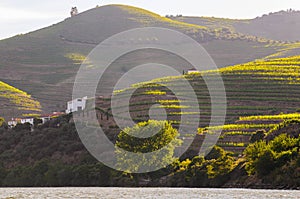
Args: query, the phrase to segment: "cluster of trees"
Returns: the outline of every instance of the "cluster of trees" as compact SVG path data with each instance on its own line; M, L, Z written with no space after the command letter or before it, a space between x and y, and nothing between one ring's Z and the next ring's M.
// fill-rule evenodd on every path
M190 160L191 159L187 159L182 161L178 161L174 163L174 172L168 180L167 184L171 186L201 187L219 187L229 180L231 171L235 168L236 164L235 160L232 156L233 154L225 151L220 147L214 146L208 155L204 157L202 156L196 156Z
M77 165L71 165L65 164L61 162L54 162L48 159L43 159L36 162L32 165L23 166L19 166L9 169L0 166L0 186L13 187L19 186L26 187L32 187L55 186L107 186L111 185L112 170L106 167L100 163L84 163Z
M265 140L266 131L258 131L251 139L251 143L245 150L242 158L238 159L231 153L225 151L220 147L216 146L205 156L197 156L186 159L175 159L173 150L181 144L178 131L167 121L151 121L138 123L131 128L126 128L118 134L116 141L117 162L123 170L138 171L142 168L152 165L163 168L158 171L141 174L130 174L126 172L119 172L109 168L100 163L89 154L78 137L75 126L70 116L63 116L36 127L33 132L28 124L19 125L13 129L0 128L0 186L140 186L145 181L147 185L158 186L214 187L220 187L234 178L247 179L249 174L257 179L275 186L282 185L289 187L300 186L300 136L291 137L286 134L281 134L270 140ZM162 155L158 158L155 153L145 160L145 153L157 151L164 148ZM140 155L129 158L130 154L122 152L120 148ZM238 175L234 172L238 169L242 171ZM169 161L173 163L165 167Z
M65 161L71 162L73 158L72 157L76 152L87 153L77 134L74 123L70 122L70 116L63 116L39 126L32 132L30 124L19 124L12 129L6 128L0 128L0 163L5 167L11 167L21 165L25 165L46 158L58 159L66 156Z
M257 175L257 177L265 180L266 182L277 185L285 185L300 186L300 137L296 138L291 137L286 134L281 134L269 142L262 140L249 145L245 150L244 153L246 160L245 164L245 168L249 175Z
M183 17L183 15L181 14L176 14L178 15L173 16L175 15L167 15L164 17L169 18Z

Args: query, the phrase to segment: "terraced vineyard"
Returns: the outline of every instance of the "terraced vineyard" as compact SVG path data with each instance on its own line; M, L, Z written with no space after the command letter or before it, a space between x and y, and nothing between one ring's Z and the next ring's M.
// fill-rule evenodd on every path
M135 28L150 27L158 27L167 28L185 33L203 45L215 61L218 67L222 67L239 63L244 63L255 59L264 57L284 49L283 46L270 45L270 41L253 36L225 30L216 30L212 28L178 21L170 19L140 8L122 5L108 5L92 9L65 20L57 24L26 34L17 36L0 41L0 66L1 80L11 85L29 93L37 99L41 104L44 112L61 111L65 109L65 102L71 99L71 95L75 76L82 60L87 56L96 45L113 35L128 30ZM173 54L157 52L144 51L126 57L124 63L128 66L147 59L155 63L167 62L169 65L178 66L182 65L174 58ZM116 80L116 75L125 65L116 65L116 69L109 74L109 79ZM112 92L107 92L100 95L110 94ZM188 68L191 67L186 64L182 64Z
M279 123L286 119L295 118L299 118L299 114L286 115L280 113L294 113L300 106L300 92L299 88L300 80L300 56L277 59L259 60L245 64L228 67L218 70L223 79L227 96L227 113L225 126L211 128L223 128L223 136L218 143L226 149L241 152L249 141L250 136L257 130L262 129L269 130ZM186 123L186 126L197 122L200 116L199 127L204 128L208 126L211 120L211 105L209 92L202 75L209 79L215 76L217 71L206 71L201 73L196 73L174 77L168 77L137 84L127 89L116 91L112 102L116 104L115 109L115 117L123 118L126 123L125 115L128 106L125 99L133 93L130 98L129 110L131 118L136 122L150 119L149 110L153 111L151 117L161 118L164 109L167 114L167 120L172 121L175 126L179 124L183 115L189 115L193 118ZM178 97L187 96L191 94L182 88L182 79L186 79L192 86L197 96L197 101L179 100ZM103 100L98 105L98 110L112 117L109 99ZM179 92L176 97L170 88L176 88ZM200 109L200 115L193 110L199 105ZM113 121L108 125L114 126ZM282 114L277 117L276 114Z
M22 114L31 113L39 113L41 108L40 103L32 98L32 97L25 92L20 90L5 83L1 81L0 82L0 97L1 101L0 106L0 111L2 116L13 116L14 111L15 112L21 112Z
M299 88L300 80L299 74L300 70L300 56L286 58L265 60L261 60L239 65L224 68L219 70L224 82L227 96L227 114L226 123L235 122L241 116L277 114L283 112L294 112L298 109L300 104L299 100L300 94ZM210 102L210 96L207 88L202 76L203 75L209 78L215 76L217 71L205 71L205 72L175 77L167 77L135 85L130 88L120 91L115 91L116 99L121 99L127 97L129 92L135 90L132 97L130 105L130 110L134 119L139 120L147 119L147 114L149 107L156 103L160 104L155 108L166 108L171 120L176 120L177 115L186 114L196 114L186 112L185 109L191 109L194 107L185 107L186 101L179 102L176 97L167 87L177 88L178 91L182 85L181 81L183 78L189 81L198 97L198 101L188 103L194 103L195 107L200 106L201 114L201 124L209 122L211 105ZM122 100L120 100L118 113L122 114L122 107L126 107L126 104L122 104ZM189 94L183 89L179 95L185 96Z
M233 124L229 124L222 126L215 127L199 128L198 132L201 138L203 139L207 133L215 133L213 132L221 128L222 133L217 144L226 150L241 154L250 142L252 136L256 134L258 131L263 132L266 138L271 135L275 131L291 124L300 119L300 113L292 113L290 114L268 115L256 116L252 116L240 117L238 121Z

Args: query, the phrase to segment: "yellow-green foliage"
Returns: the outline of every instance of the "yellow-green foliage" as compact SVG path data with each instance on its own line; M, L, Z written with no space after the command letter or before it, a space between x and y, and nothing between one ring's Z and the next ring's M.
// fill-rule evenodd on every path
M84 55L77 53L69 53L65 55L65 57L73 61L74 61L75 64L82 64L85 60L86 62L87 57Z
M264 141L259 141L249 145L244 152L245 157L247 161L245 165L245 168L249 175L257 174L260 176L266 176L271 172L276 171L280 168L285 168L290 177L294 175L289 173L293 172L293 170L297 170L299 164L297 166L297 161L299 162L299 144L300 138L292 138L286 134L282 134L277 136L271 141L268 142ZM278 180L282 181L282 179L278 178L278 175L274 175ZM286 172L280 171L281 174ZM294 161L294 165L290 163Z
M40 117L40 114L35 114L29 113L31 114L24 114L21 116L25 117L29 117L36 118Z
M227 132L223 134L226 135L251 135L254 133L252 132L237 131L230 131L232 132Z
M187 160L182 161L179 166L179 168L177 172L183 171L187 170L192 161L189 159L185 159Z
M148 90L150 91L146 91L145 94L150 95L166 95L166 92L158 90Z
M172 84L177 82L183 79L193 80L195 77L215 75L216 73L220 73L222 76L231 75L250 75L254 78L263 79L286 81L291 84L300 84L300 56L291 56L293 57L270 59L262 60L258 60L244 64L240 64L223 68L217 70L213 70L203 71L198 74L191 74L180 76L165 77L152 80L152 81L143 82L136 84L132 85L132 88L146 88L163 86L167 86L167 84ZM126 90L116 91L116 93L121 93Z
M204 116L202 121L207 125L205 116L210 115L210 104L205 100L209 100L209 96L204 85L202 76L210 78L219 73L223 79L227 93L229 103L227 115L228 121L225 123L231 123L236 120L241 116L258 115L269 114L269 109L274 108L274 111L283 112L295 110L295 103L298 98L297 85L300 84L300 56L292 56L292 57L253 61L245 64L241 64L224 68L218 70L206 71L202 71L201 74L189 74L181 76L165 77L146 82L138 83L127 89L134 90L141 87L140 91L135 93L138 96L146 94L157 95L166 95L162 87L173 88L181 88L183 80L188 80L193 87L200 101L189 101L189 99L183 99L180 102L173 99L175 98L168 99L169 96L153 97L161 106L158 108L183 108L179 105L186 105L192 103L196 108L199 102L200 109L204 110L200 115ZM198 115L185 109L174 111L168 115L188 115ZM255 126L239 126L235 125L230 127L234 131L241 129L254 128ZM269 102L279 103L286 102L292 101L290 108L288 104L278 105L269 108ZM189 91L182 89L178 95L185 96L189 94ZM260 125L256 124L258 128L267 129L272 127L265 124ZM126 95L126 89L117 93L120 98ZM279 117L282 118L299 117L294 115ZM255 102L249 106L243 101L248 101ZM271 118L277 119L279 116L273 116ZM207 133L214 133L210 129ZM228 125L223 128L229 128ZM282 88L286 89L281 92ZM257 103L259 105L253 105Z
M170 115L194 115L199 116L199 112L184 112L180 111L182 112L171 112Z
M252 62L228 67L220 69L219 72L225 75L227 74L244 75L251 75L255 78L284 81L288 81L291 84L300 84L300 56L292 56L292 57L272 59L263 60L259 60ZM213 73L217 71L208 71L205 73Z
M300 113L291 113L293 114L288 114L272 115L268 115L256 116L240 117L239 120L285 120L296 119L300 119Z
M196 32L199 30L207 29L206 27L197 25L190 24L178 21L173 20L159 15L149 11L143 9L130 6L118 5L117 4L118 7L132 15L135 16L129 19L136 21L145 25L146 26L153 26L158 23L162 23L170 26L190 31L194 31Z
M174 109L182 109L189 108L189 106L184 106L178 105L172 104L174 105L162 105L158 106L161 108Z
M180 103L180 100L158 100L158 104L159 103L163 105L177 104Z
M285 44L287 43L276 43L272 45L275 46L281 47L278 51L277 53L267 56L266 58L272 58L281 57L285 56L288 52L295 49L300 48L300 42L296 42L298 43ZM268 45L265 47L269 47ZM273 44L268 44L271 45Z
M213 131L216 130L237 130L242 129L259 128L267 128L275 126L277 124L227 124L229 125L217 126L208 127L207 130Z
M5 121L4 118L0 117L0 128L2 126Z
M0 97L8 99L11 103L15 105L19 110L36 111L40 111L40 109L41 107L39 102L32 99L30 95L29 95L25 92L11 86L1 81L0 82Z

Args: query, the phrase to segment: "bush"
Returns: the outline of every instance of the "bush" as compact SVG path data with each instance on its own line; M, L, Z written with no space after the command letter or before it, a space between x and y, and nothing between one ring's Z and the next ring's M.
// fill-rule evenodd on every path
M267 150L259 157L255 163L255 168L258 175L263 176L269 174L275 167L275 159L273 151L269 150Z
M173 128L169 122L165 121L159 121L149 120L149 121L136 124L134 127L125 129L119 133L116 144L116 149L118 165L124 170L124 165L127 170L133 171L137 171L141 168L146 167L151 168L155 167L160 168L164 167L167 164L171 164L174 160L173 154L174 154L175 147L179 146L183 142L178 139L179 134L177 130ZM149 160L149 155L147 159L144 153L148 153L153 151L153 156L150 156L151 160ZM161 149L163 149L159 153L155 153ZM159 160L157 159L157 155L159 155ZM126 152L132 152L135 154L128 153Z
M264 136L265 138L266 132L264 129L262 130L255 131L257 132L253 134L250 139L250 143L253 143L258 141L263 140Z
M244 154L246 158L245 168L249 175L257 174L262 177L271 173L275 170L282 167L299 158L299 146L300 138L291 138L285 134L281 134L267 144L265 141L258 141L250 145L245 149Z

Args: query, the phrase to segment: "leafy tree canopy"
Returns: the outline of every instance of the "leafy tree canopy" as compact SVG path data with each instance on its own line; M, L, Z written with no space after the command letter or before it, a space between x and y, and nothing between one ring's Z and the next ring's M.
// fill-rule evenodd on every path
M174 152L175 148L183 142L178 138L179 134L178 131L172 127L170 123L166 121L158 121L150 120L146 122L142 122L137 124L131 128L127 128L120 132L116 144L116 149L118 165L122 169L132 173L137 172L142 168L162 168L174 161Z

